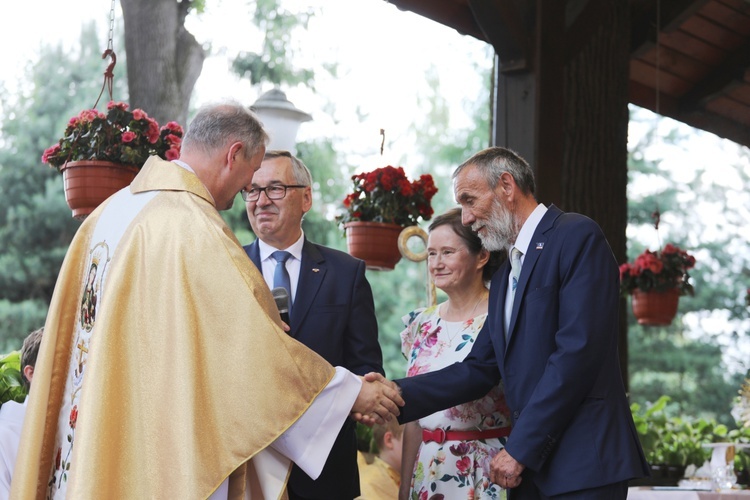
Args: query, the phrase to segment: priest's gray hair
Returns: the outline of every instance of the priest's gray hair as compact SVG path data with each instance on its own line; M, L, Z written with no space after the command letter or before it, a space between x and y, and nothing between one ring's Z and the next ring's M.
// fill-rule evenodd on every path
M244 146L244 155L247 160L259 152L268 144L269 138L256 114L247 107L236 101L230 100L224 102L209 104L202 107L195 116L189 126L182 140L182 148L187 151L198 149L207 154L211 154L228 145L235 142L242 142Z

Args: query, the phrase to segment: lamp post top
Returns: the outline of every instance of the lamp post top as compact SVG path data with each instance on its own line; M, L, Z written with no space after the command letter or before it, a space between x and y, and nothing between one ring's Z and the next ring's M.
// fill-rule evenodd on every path
M299 109L291 102L287 98L286 94L278 88L274 88L260 95L258 99L251 105L251 109L260 114L264 112L271 112L302 123L303 122L313 120L311 115Z

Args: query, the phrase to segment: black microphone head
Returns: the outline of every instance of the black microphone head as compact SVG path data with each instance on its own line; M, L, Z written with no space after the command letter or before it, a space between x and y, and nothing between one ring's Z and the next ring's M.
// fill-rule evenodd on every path
M289 303L290 301L288 291L283 287L277 287L271 290L271 291L277 307L280 313L289 313Z

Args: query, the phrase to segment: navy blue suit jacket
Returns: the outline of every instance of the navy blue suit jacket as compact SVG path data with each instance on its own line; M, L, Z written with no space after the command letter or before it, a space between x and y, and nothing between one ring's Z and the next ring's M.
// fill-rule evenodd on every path
M372 371L384 374L381 349L378 340L378 330L371 288L365 276L366 263L343 252L316 244L304 239L299 279L290 317L290 335L319 354L334 366L341 366L360 376ZM359 495L359 479L356 461L356 424L351 420L347 420L336 441L319 478L314 481L295 465L289 480L289 489L306 498L325 499L351 499ZM261 269L259 248L257 240L252 244L244 247L246 252L257 268Z
M582 215L564 213L552 205L538 225L524 259L512 311L507 342L504 333L505 302L510 266L507 261L493 277L490 290L488 318L467 359L442 370L396 381L401 386L406 403L400 420L410 421L438 410L481 397L502 377L508 406L511 412L513 428L506 445L507 452L531 471L523 476L532 480L545 495L554 495L601 486L648 475L648 466L640 446L622 381L618 358L619 270L607 241L596 223Z

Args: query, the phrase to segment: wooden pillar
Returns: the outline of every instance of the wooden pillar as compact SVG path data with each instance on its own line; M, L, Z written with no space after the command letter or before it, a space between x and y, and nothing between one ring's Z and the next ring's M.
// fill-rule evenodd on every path
M488 17L487 7L475 8L475 16L497 53L495 88L494 144L510 148L522 155L535 169L538 200L548 205L553 203L564 210L581 213L592 218L602 227L618 262L625 262L626 255L627 195L627 165L629 13L627 0L511 0L495 7L494 17ZM621 370L627 387L627 328L624 304L622 300L619 343ZM504 38L498 38L498 30L513 26L526 27L525 35L503 33ZM470 0L473 9L475 3L485 3L478 0Z

